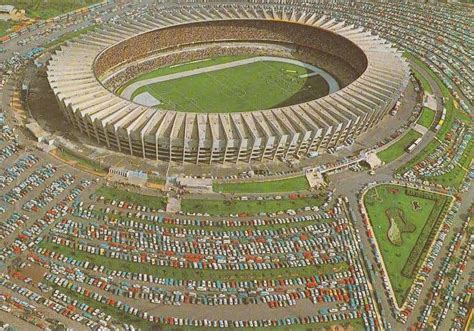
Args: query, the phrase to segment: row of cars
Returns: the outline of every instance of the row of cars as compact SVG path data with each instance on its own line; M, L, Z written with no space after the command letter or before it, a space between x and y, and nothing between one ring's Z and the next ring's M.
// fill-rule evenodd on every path
M23 46L29 44L37 44L39 39L44 38L57 31L60 31L72 25L76 25L84 21L91 20L100 15L108 13L108 7L112 1L108 1L106 2L101 2L78 10L53 17L46 20L41 20L23 27L17 31L13 32L8 35L2 37L1 39L3 43L17 39L16 44L19 46ZM27 32L30 35L26 36Z
M452 171L455 167L459 167L460 162L468 147L472 142L473 134L472 129L462 122L458 120L455 120L449 132L446 134L443 142L439 144L435 150L423 160L416 164L410 169L402 175L403 178L412 181L416 179L427 179L429 180L434 177L442 176Z
M69 204L87 188L92 183L88 180L83 178L80 183L74 186L65 197L43 213L43 215L35 220L32 224L22 230L15 238L12 245L3 249L0 254L0 260L4 260L11 257L19 254L34 246L41 238L41 234L54 222L68 214L70 209Z
M109 208L106 219L99 221L95 216L96 208L77 199L72 201L62 221L56 222L52 229L54 234L49 237L53 245L41 248L48 238L39 238L35 242L38 246L30 256L30 261L50 270L49 274L68 280L68 291L81 287L79 295L84 297L86 288L92 293L102 291L109 293L105 298L124 302L128 300L148 301L153 304L190 305L236 305L264 303L270 310L292 305L308 299L318 306L330 305L330 311L314 315L313 321L340 321L358 318L374 324L373 307L368 295L365 276L361 275L357 249L348 233L351 226L336 209L331 211L331 218L322 216L282 218L276 221L285 224L296 221L296 228L283 227L277 230L256 228L250 232L232 228L222 230L163 227L165 216L160 214L161 222L144 221L134 216L121 215L120 220L114 218L114 211L119 209L118 204L101 207L102 215L105 208ZM318 245L310 250L317 252L324 246L330 256L330 245L344 245L347 255L347 262L354 271L330 272L306 278L287 278L276 280L269 274L268 279L256 281L250 275L248 281L205 280L199 281L157 276L137 271L133 272L113 269L109 264L94 264L85 259L68 256L60 247L76 247L92 253L111 259L111 252L119 253L122 245L128 245L128 251L142 251L142 255L124 260L125 265L129 262L147 264L147 257L157 250L152 245L144 244L149 240L160 247L178 250L174 246L193 252L199 247L220 253L224 259L228 255L243 255L243 251L228 248L240 242L248 249L261 250L262 243L253 247L251 243L256 237L277 240L280 244L273 243L278 250L286 242L294 242L304 247L312 242ZM132 310L132 316L163 324L182 325L225 325L236 327L240 325L239 321L209 320L169 318L154 316L148 312ZM269 325L284 325L288 323L308 323L303 319L291 319L272 320ZM242 321L242 325L265 325L263 320ZM93 211L92 217L81 218L82 211ZM104 305L104 294L100 297L90 294L93 300L99 299ZM140 212L150 216L155 213L140 208ZM166 246L168 236L176 245ZM307 226L297 222L316 222ZM190 239L196 246L186 244ZM202 218L203 225L210 220ZM207 241L211 247L204 246ZM73 214L78 220L71 219ZM180 264L177 268L186 268ZM124 308L113 306L120 310ZM338 301L341 305L335 306Z
M447 253L435 278L432 291L430 293L427 304L423 310L419 320L418 327L423 328L439 328L441 323L447 316L449 310L453 308L454 300L454 291L462 273L464 271L467 260L471 250L470 244L472 243L468 229L470 218L467 217L459 230L453 237L447 250ZM439 308L435 314L435 307Z
M99 220L112 221L129 221L135 219L155 223L161 223L169 225L196 226L225 227L224 228L265 226L291 224L297 222L306 222L316 220L329 219L335 215L336 210L327 208L322 210L318 207L309 207L303 208L303 212L312 212L310 213L300 213L297 215L290 216L269 215L272 217L238 217L238 215L233 215L228 217L210 218L205 215L196 215L196 218L183 217L179 215L172 216L163 214L162 211L150 208L142 205L130 203L124 201L108 200L92 195L92 197L98 204L99 208L97 209L80 205L75 216L80 216L86 218L95 218ZM341 212L340 206L337 212Z
M39 162L39 158L33 154L28 154L23 156L18 160L11 166L4 170L0 177L0 189L5 189L9 185L18 179L20 175L37 164Z
M111 306L131 316L135 316L147 321L162 325L193 326L210 326L223 328L236 327L280 326L298 324L303 324L360 319L365 315L362 311L342 309L343 306L336 308L321 310L320 314L306 317L278 319L279 320L248 320L238 321L226 320L204 319L179 318L155 316L147 311L143 311L131 305L124 300L119 299L115 299L106 294L100 294L85 286L78 285L74 282L65 278L53 275L46 276L47 281L67 289L72 292L78 293L83 297L94 300L104 305ZM79 300L75 300L77 306L87 307L87 310L94 311L94 308L84 304ZM106 319L101 319L99 323L105 323L111 320L106 314L101 314ZM96 308L96 312L95 316L101 316L100 310ZM58 290L54 295L65 297ZM66 303L72 301L65 299Z
M20 150L18 141L14 132L6 123L6 118L4 113L0 109L0 164L4 164L8 162L9 159L14 158L18 154ZM4 172L0 174L0 189L2 190L10 183L17 178L16 171L22 171L15 166L7 168L6 168ZM8 207L1 203L0 204L0 217L6 217L3 215L7 211Z
M38 196L31 199L24 203L22 207L23 210L36 212L42 209L48 204L52 201L65 190L73 184L75 180L74 176L68 173L65 174L55 180L40 192Z
M20 286L13 282L9 276L4 274L0 274L0 285L30 300L35 302L39 305L45 306L46 308L51 310L66 317L71 319L82 323L91 329L97 328L99 324L91 320L86 317L82 316L73 310L69 308L58 300L51 299L37 293L23 286ZM37 306L34 310L39 310Z
M53 176L57 169L53 164L50 163L40 167L36 170L24 180L19 183L8 191L3 195L3 200L8 203L13 205L18 201L23 198L27 195L34 189L39 187L49 178Z
M17 308L28 300L44 306L46 309L35 306L35 310L28 308L23 312L10 312L19 318L33 325L42 329L54 329L62 324L58 320L49 318L51 311L61 315L74 321L83 323L87 327L93 329L100 326L98 323L78 314L54 298L50 298L42 294L48 292L48 287L43 284L39 284L38 291L32 289L33 282L29 276L24 276L17 272L13 272L10 276L6 274L0 274L0 285L26 298L15 305ZM36 219L38 212L33 214L36 220L35 222L27 227L30 217L26 215L16 212L12 214L6 222L2 222L2 236L9 237L11 233L21 230L13 242L13 244L1 249L0 256L0 261L6 261L12 259L21 257L21 254L34 245L37 236L49 226L54 219L66 214L68 208L67 205L85 189L91 183L83 180L80 184L71 189L69 194L63 199L45 212L42 217ZM18 279L26 285L22 286L17 285Z
M15 141L11 141L13 142L9 144L4 146L0 149L0 162L2 162L6 160L7 158L11 157L16 154L19 150L18 145Z
M93 224L70 221L59 222L51 231L51 236L45 240L60 245L81 251L114 259L164 266L176 266L197 269L232 270L253 270L283 268L293 266L321 265L328 263L339 263L347 260L346 253L350 248L351 243L347 238L348 227L347 219L343 218L337 221L305 225L301 227L258 230L249 231L211 232L203 230L163 228L156 226L154 231L143 232L136 223L137 227L120 228L115 224L111 226L105 225L98 227ZM104 242L103 246L92 243L92 241ZM323 248L325 253L319 254L318 249Z
M317 5L336 19L341 20L376 33L389 41L394 43L401 49L407 50L424 61L443 81L455 98L459 99L462 108L468 111L474 100L474 95L472 75L474 70L472 54L470 54L468 45L470 38L468 31L469 21L469 15L465 15L465 8L461 6L445 6L439 3L435 5L418 3L370 3L362 2L351 6L341 3L326 3ZM467 101L461 100L458 90Z
M363 278L359 279L349 272L317 275L313 276L314 279L303 279L307 287L294 287L283 285L275 287L261 285L260 287L236 287L212 288L204 286L188 287L181 289L168 285L158 285L142 280L142 283L130 283L119 278L118 274L98 277L88 270L72 269L61 263L61 259L42 265L52 270L46 276L49 280L58 278L58 285L62 286L66 278L91 288L80 294L88 293L92 295L95 290L108 292L116 297L131 298L137 300L144 300L156 304L179 306L188 304L213 306L220 305L237 305L266 304L271 308L295 305L301 300L307 299L317 306L328 305L331 312L356 311L370 303L365 294L363 283ZM328 279L319 283L316 279ZM69 288L76 286L72 282ZM68 263L74 262L65 260Z
M469 320L470 316L472 312L472 296L474 292L474 276L471 271L467 284L462 288L462 292L454 298L454 303L457 307L452 310L454 315L451 321L451 330L462 330ZM474 239L471 234L470 242L472 243Z
M208 174L210 179L217 180L221 183L233 183L241 181L244 183L248 180L257 181L271 180L275 180L287 178L293 176L299 176L300 172L294 169L290 169L285 171L272 171L268 169L256 169L254 170L244 171L236 175L226 175L221 177Z
M11 234L19 228L23 227L29 220L30 219L28 215L17 213L19 212L15 212L10 215L11 216L6 216L6 218L0 225L0 239L4 239L11 235Z
M456 201L447 212L447 216L442 212L439 217L442 218L442 222L429 250L421 265L406 299L404 308L400 313L401 320L405 320L412 313L422 293L422 291L426 281L433 270L437 262L437 258L440 254L442 250L444 242L448 234L453 222L455 214L454 209L459 208L459 201Z

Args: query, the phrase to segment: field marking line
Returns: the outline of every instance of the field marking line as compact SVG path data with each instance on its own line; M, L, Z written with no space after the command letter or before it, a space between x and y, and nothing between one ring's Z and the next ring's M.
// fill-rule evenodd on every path
M285 75L284 75L279 74L281 75L279 75L272 79L271 75L270 75L268 83L270 85L276 89L278 89L284 92L291 88L292 82L291 80L286 78ZM271 63L264 63L264 65L267 69L267 72L272 73L276 72ZM285 100L280 101L284 103ZM301 86L300 89L302 88Z
M155 98L153 95L146 91L139 94L133 99L138 101L137 102L144 105L145 106L152 107L157 106L161 104L161 101Z
M235 67L257 62L264 61L282 62L297 65L303 67L321 75L325 79L329 86L329 94L336 92L339 88L338 82L327 72L313 65L292 59L268 56L260 56L247 59L239 60L232 62L224 63L206 67L189 70L184 72L176 73L144 80L136 82L128 86L122 91L121 96L129 100L130 100L135 90L143 86L149 85L176 79L192 76L203 73L208 73L214 71Z
M223 93L230 96L234 95L234 93L231 86L237 87L240 91L240 86L234 81L232 77L227 77L227 80L220 80L217 76L212 79L210 77L207 72L205 74L215 86L218 86L222 88ZM254 105L243 95L239 95L239 100L245 103L254 109ZM230 84L227 83L230 82Z
M209 61L212 59L210 58L206 58L208 59L197 60L185 63L178 64L170 66L169 68L174 68L179 67L185 65L191 64L204 62Z
M299 78L306 78L318 75L320 74L316 72L311 72L313 73L308 73L300 75Z

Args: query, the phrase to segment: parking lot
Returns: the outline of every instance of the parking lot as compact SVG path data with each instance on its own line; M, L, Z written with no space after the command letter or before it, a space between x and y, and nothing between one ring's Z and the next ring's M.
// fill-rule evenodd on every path
M66 22L60 21L24 32L3 45L7 52L0 54L4 67L1 79L0 153L0 320L21 330L55 329L63 325L75 329L117 328L126 330L149 329L156 325L165 327L238 328L260 327L290 329L350 326L357 330L446 329L463 330L472 309L473 273L472 204L474 192L466 175L472 172L472 127L465 114L472 103L472 81L464 79L473 69L464 47L450 47L461 43L466 20L457 7L424 5L356 3L352 6L336 3L311 4L323 12L378 33L412 54L411 63L436 101L434 122L412 153L405 153L370 173L360 163L344 166L360 156L355 151L384 147L413 126L413 108L421 102L415 89L423 88L413 78L398 114L386 116L375 134L349 148L325 155L316 161L307 159L286 164L224 166L214 171L210 168L196 169L195 165L167 165L124 158L116 152L108 154L115 164L156 174L181 173L198 170L221 183L301 177L300 167L311 165L325 171L326 188L309 190L305 183L301 190L252 192L190 193L174 188L169 192L109 183L106 178L64 162L35 140L22 124L29 111L21 102L21 83L25 65L33 66L33 59L46 60L48 53L37 46L56 41L62 34L90 26L99 18L120 25L126 13L146 20L148 11L157 9L144 2L129 7L110 5L115 10L103 10ZM397 305L376 240L369 234L368 221L360 206L360 193L377 183L391 184L453 196L454 200L430 238L429 247L404 302ZM165 212L169 197L181 199L180 212ZM94 147L83 151L100 163L104 154ZM423 26L426 15L435 17L436 24ZM431 37L438 34L448 42L433 43ZM46 122L49 107L40 114ZM289 2L287 9L296 4Z

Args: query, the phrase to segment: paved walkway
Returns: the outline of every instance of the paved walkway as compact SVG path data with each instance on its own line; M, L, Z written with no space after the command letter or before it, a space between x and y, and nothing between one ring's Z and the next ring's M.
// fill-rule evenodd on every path
M175 213L179 212L181 209L181 200L177 198L173 197L169 197L168 200L168 202L166 208L166 212Z
M167 81L191 76L239 66L263 61L282 62L300 66L312 71L315 74L319 74L325 79L329 86L329 93L333 93L339 90L339 84L329 73L313 65L292 59L268 56L258 56L260 57L255 57L231 62L219 64L207 67L194 69L182 72L167 75L148 79L136 82L126 87L122 92L121 96L129 100L131 100L132 95L138 88L149 85Z
M422 135L425 135L428 131L429 130L425 127L421 125L417 124L416 123L413 127L413 129Z

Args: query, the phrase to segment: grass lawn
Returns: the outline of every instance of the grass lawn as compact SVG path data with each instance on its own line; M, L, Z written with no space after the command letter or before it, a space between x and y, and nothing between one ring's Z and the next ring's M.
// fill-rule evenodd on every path
M105 200L127 201L125 202L136 204L154 209L166 209L166 200L164 197L160 197L141 194L133 192L130 192L111 187L102 186L94 192L99 196L103 196Z
M427 128L430 128L433 123L433 121L435 117L435 111L429 108L425 107L424 107L422 111L421 115L417 123L418 124Z
M414 71L414 73L415 77L419 80L424 91L430 94L434 94L433 93L431 86L426 78L422 75L416 71Z
M74 31L68 32L62 35L58 38L44 45L45 48L54 47L64 43L65 42L80 36L81 35L94 30L97 26L98 25L92 25L76 31Z
M410 196L406 188L393 185L381 185L369 190L365 196L364 203L389 276L393 288L399 305L403 303L421 262L427 252L431 236L435 233L440 216L449 198L441 195L431 193L426 197Z
M215 270L205 269L201 270L195 269L176 268L167 266L154 266L150 264L127 261L89 253L81 251L65 246L61 246L50 242L42 241L39 246L62 254L80 261L87 261L98 265L102 265L110 270L125 271L150 274L157 277L178 279L185 280L223 280L227 281L232 280L240 281L253 280L278 279L283 279L301 277L309 277L318 274L325 274L335 272L348 270L349 266L346 262L342 262L335 264L326 264L318 266L311 266L291 268L286 268L263 270Z
M15 22L10 20L6 21L2 20L0 20L0 37L5 35L8 34L8 30L15 25Z
M248 215L255 215L262 212L267 213L271 213L281 211L285 211L289 209L294 209L294 210L308 206L319 206L323 204L325 200L325 197L310 197L306 198L273 200L253 200L249 201L233 200L205 200L183 199L181 203L181 209L183 212L206 213L213 215L219 215L240 214L244 213Z
M279 180L267 181L259 182L231 183L214 184L212 189L216 192L231 193L264 193L283 192L287 192L307 190L310 188L309 184L305 176L301 176L299 177L290 178Z
M408 147L417 139L422 136L421 134L411 129L405 134L405 135L396 142L384 150L378 153L377 156L386 164L391 162L403 155Z
M141 93L148 92L161 102L160 107L177 111L196 112L237 112L273 108L306 101L318 98L328 93L329 87L325 80L319 75L304 77L299 77L310 72L305 68L298 65L274 61L262 61L165 81L140 87L133 92L132 99ZM187 64L172 68L174 73L179 72L184 72L195 69L195 65L209 66L215 64L210 61L205 61L200 64L193 63L191 69ZM169 74L168 68L164 68L149 73L145 76L141 76L141 81L146 77L156 77ZM235 61L235 57L224 57L224 62L230 62ZM222 63L220 58L213 60Z
M164 178L155 177L149 176L148 178L148 182L161 185L165 185L166 183L166 179Z
M418 163L426 159L431 154L432 154L440 143L439 141L443 141L446 135L452 127L455 119L458 119L466 123L471 123L471 120L468 115L457 108L451 95L448 89L437 75L423 62L409 53L405 53L404 56L424 69L433 79L442 91L443 96L447 100L445 105L446 109L446 116L442 126L436 135L438 140L435 139L412 159L397 170L398 173L403 174L409 169L414 167ZM451 171L443 176L423 178L431 182L443 185L457 187L462 183L466 172L463 168L457 166ZM462 158L461 163L466 168L471 162L473 156L472 153L472 148L473 142L471 141L470 145L466 150Z
M0 0L0 5L9 4L14 5L16 8L25 10L27 15L32 18L46 19L54 17L65 13L70 12L89 5L101 2L101 0L30 0Z
M102 166L98 163L88 159L79 157L65 149L58 149L54 151L53 151L58 157L66 161L68 161L75 164L76 165L80 168L84 168L85 170L89 170L94 172L103 173L105 174L105 168L101 167Z
M424 179L428 179L431 182L445 186L458 188L462 183L464 179L467 172L466 170L457 165L456 165L453 170L443 175L434 177L428 177Z

